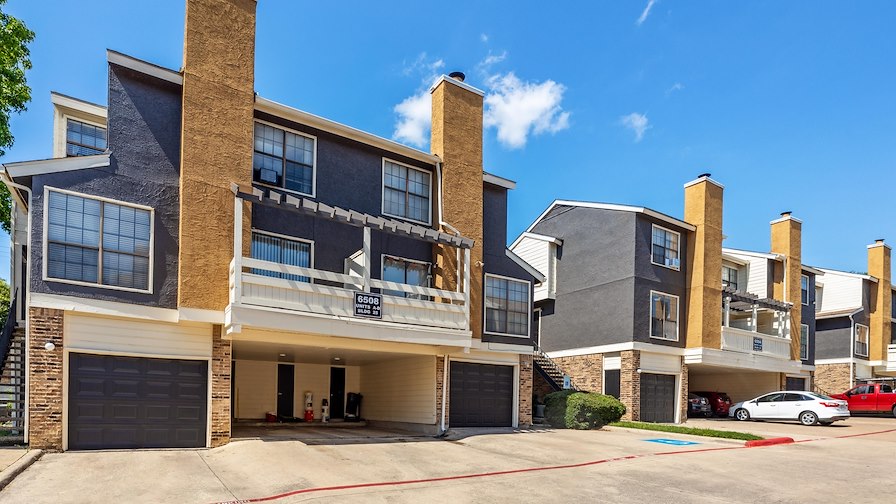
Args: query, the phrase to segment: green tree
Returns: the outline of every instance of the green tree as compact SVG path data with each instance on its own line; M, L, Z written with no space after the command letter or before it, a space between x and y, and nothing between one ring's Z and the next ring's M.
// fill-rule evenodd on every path
M25 72L31 68L30 53L28 45L34 38L34 33L20 20L2 11L7 0L0 0L0 156L5 155L7 149L13 145L14 139L9 125L11 113L20 113L26 109L26 104L31 100L31 91L26 82ZM5 185L0 184L0 226L8 233L11 228L11 197Z
M4 279L0 278L0 326L5 322L10 307L11 297L10 286Z

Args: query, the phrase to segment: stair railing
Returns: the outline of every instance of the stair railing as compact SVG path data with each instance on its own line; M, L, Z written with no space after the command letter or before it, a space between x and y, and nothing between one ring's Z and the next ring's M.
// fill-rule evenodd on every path
M544 351L536 342L532 342L534 356L538 357L547 362L562 376L569 376L563 372L562 368L551 358ZM580 390L570 376L570 384L572 390ZM558 388L562 389L562 383L556 383ZM552 381L554 380L549 375L548 377Z
M4 368L12 344L13 334L16 324L17 291L14 291L7 316L0 335L0 371Z

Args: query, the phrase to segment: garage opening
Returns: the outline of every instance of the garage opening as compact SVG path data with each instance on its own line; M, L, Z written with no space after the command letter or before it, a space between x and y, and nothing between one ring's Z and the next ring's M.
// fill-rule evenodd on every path
M513 425L513 366L482 364L462 362L450 362L449 422L451 427L508 427Z
M676 391L674 375L669 375L646 373L641 373L640 378L641 387L640 408L640 420L647 422L670 423L675 421L675 405Z
M69 359L68 406L68 445L70 449L191 448L206 446L207 418L207 361L146 358L70 353Z

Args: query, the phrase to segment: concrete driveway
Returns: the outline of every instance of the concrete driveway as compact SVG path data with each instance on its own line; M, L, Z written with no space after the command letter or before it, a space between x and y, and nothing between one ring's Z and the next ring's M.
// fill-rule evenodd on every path
M649 432L633 432L620 430L586 431L467 432L455 441L433 441L428 438L397 438L392 442L371 442L307 444L298 440L245 439L213 450L74 452L46 455L0 493L1 502L218 502L271 497L271 502L340 502L350 499L362 502L536 502L586 501L615 502L887 502L896 500L896 487L889 485L853 485L869 467L888 467L896 450L896 431L896 420L890 419L852 419L845 428L817 428L831 437L790 445L746 449L738 443ZM700 443L677 446L646 441L657 437ZM385 485L351 487L370 483Z

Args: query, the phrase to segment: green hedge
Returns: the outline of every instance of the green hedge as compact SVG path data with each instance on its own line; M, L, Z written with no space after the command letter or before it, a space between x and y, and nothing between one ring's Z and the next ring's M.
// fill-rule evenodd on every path
M620 401L610 396L599 394L565 390L547 395L545 399L546 405L545 416L547 421L555 428L586 429L594 429L619 420L625 412L625 407Z

